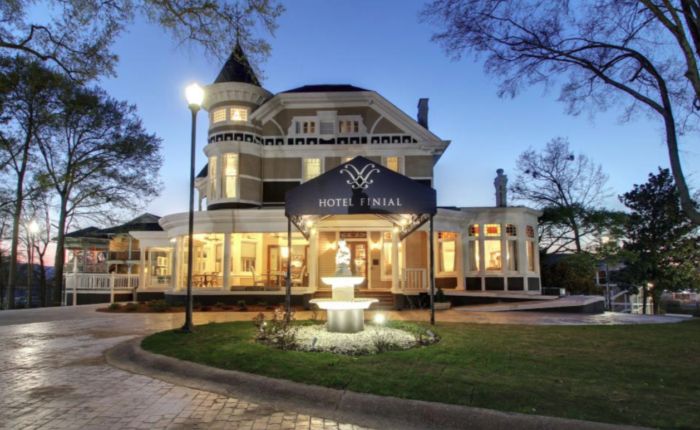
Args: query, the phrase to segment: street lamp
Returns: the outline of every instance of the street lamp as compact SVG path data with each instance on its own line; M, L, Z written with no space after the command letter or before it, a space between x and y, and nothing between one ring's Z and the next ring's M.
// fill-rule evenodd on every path
M34 243L35 237L39 231L39 226L36 221L32 219L27 226L27 230L29 234L29 246L28 259L29 261L27 275L27 308L31 308L32 302L32 283L33 265L33 261Z
M191 152L190 175L189 204L188 237L187 283L186 319L182 329L183 332L191 333L193 329L192 314L193 307L192 292L193 241L194 194L195 168L195 152L196 130L196 116L201 106L204 96L204 91L198 84L194 83L187 87L185 91L189 109L191 112Z

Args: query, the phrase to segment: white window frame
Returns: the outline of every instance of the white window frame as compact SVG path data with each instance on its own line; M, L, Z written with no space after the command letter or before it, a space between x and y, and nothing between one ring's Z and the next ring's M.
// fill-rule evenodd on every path
M340 136L356 136L363 135L367 134L367 129L364 123L363 119L361 115L343 115L341 116L337 116L336 124L337 130L337 134ZM358 131L350 133L342 133L341 135L340 128L340 121L358 121Z
M439 231L441 232L436 232L435 236L436 246L435 245L436 255L437 270L436 272L438 277L444 277L453 276L457 275L458 266L459 262L459 254L458 250L460 246L460 236L458 233L450 231ZM454 248L453 252L454 254L453 271L442 271L440 263L442 261L441 248L440 244L444 242L449 242L454 241ZM440 238L440 233L451 233L455 235L454 239L448 239Z
M301 181L306 182L319 176L323 174L325 170L324 171L325 163L325 157L303 157L302 160L302 174ZM306 165L307 160L319 160L319 174L313 178L307 179L307 163Z
M310 137L319 135L319 122L317 117L313 116L302 116L298 117L293 117L289 128L288 129L288 136L306 136ZM313 122L315 130L314 133L304 133L303 128L304 122ZM296 129L298 123L299 125L299 133Z
M235 123L246 124L249 122L250 113L250 109L248 107L242 106L231 106L227 108L228 112L228 116L229 122ZM234 120L233 117L233 111L235 110L241 110L245 112L245 119L243 120Z
M219 107L212 110L210 116L210 122L213 126L213 124L217 124L226 123L228 120L228 107ZM217 120L215 120L215 118L216 114L222 112L223 110L223 119Z
M388 159L392 157L394 157L398 159L398 169L397 173L404 174L405 168L404 169L405 160L405 156L391 155L389 156L383 156L382 159L382 164L383 166L388 168Z
M218 155L221 161L219 162L220 166L220 178L221 176L220 185L220 198L227 200L240 200L240 154L233 152L229 152L227 153L223 153ZM226 196L227 190L226 182L229 175L226 175L224 170L225 166L225 159L230 155L235 155L236 160L236 164L235 168L236 174L231 176L235 178L235 195L231 197Z

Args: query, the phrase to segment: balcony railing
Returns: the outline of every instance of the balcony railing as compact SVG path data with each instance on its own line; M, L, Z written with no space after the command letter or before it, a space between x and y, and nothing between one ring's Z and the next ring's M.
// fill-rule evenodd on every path
M418 268L407 268L403 270L403 278L401 284L404 290L426 290L427 288L426 270Z
M139 287L139 274L110 274L78 273L69 273L64 275L65 288L66 296L72 295L73 306L77 304L77 293L81 291L103 292L110 294L110 303L114 302L114 293L127 291L132 292Z

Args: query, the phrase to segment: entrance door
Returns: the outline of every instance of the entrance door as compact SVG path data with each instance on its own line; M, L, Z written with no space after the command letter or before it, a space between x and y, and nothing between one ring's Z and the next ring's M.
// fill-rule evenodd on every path
M367 242L365 241L359 242L353 241L347 243L351 253L351 269L354 276L362 276L365 280L356 287L359 288L367 288L368 270L367 272L368 260L368 251Z

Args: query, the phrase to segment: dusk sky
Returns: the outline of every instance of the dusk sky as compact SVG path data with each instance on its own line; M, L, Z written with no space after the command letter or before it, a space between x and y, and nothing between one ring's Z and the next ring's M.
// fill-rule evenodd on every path
M308 84L345 83L377 91L412 117L416 114L418 98L430 98L429 122L431 131L452 143L437 165L435 186L439 205L462 206L490 206L494 204L493 180L497 168L504 168L513 183L516 157L527 148L540 149L555 136L567 137L573 149L589 156L610 176L609 187L614 196L629 190L633 184L645 182L648 173L668 165L660 120L641 116L628 123L619 123L620 111L574 117L564 114L564 104L556 102L558 89L547 93L540 87L535 87L513 99L498 99L496 80L483 72L482 64L468 57L452 61L439 45L430 40L434 29L418 20L422 1L295 1L288 2L275 37L271 39L273 49L268 61L261 65L264 72L263 87L274 93ZM118 41L114 48L120 58L116 78L104 79L102 84L112 96L136 104L147 129L163 138L164 162L161 175L164 186L161 196L147 205L146 211L159 215L187 211L190 118L184 97L184 87L194 80L204 85L213 81L222 65L221 61L205 57L198 48L178 46L157 27L138 21ZM686 144L682 153L686 174L692 186L699 183L700 153L696 147ZM198 124L197 171L206 163L201 149L206 143L207 115L200 113ZM608 201L612 207L620 208L615 196Z

